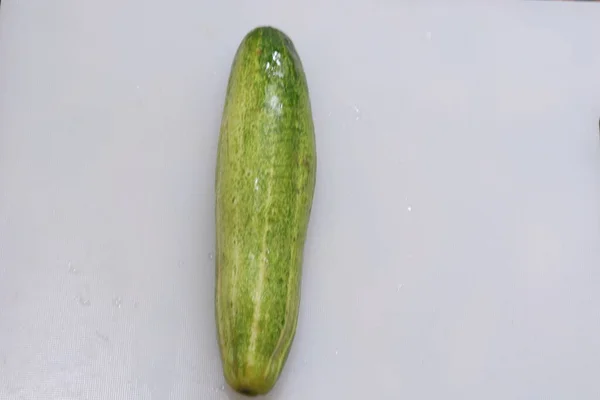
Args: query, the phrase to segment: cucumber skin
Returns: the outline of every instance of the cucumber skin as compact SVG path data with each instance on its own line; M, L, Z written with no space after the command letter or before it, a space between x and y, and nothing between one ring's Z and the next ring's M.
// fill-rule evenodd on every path
M218 339L225 380L235 391L251 396L268 393L276 383L286 362L295 334L299 312L303 254L315 187L317 161L314 128L307 82L301 61L290 38L277 28L257 27L245 36L238 48L231 68L219 138L216 175L216 277L215 302Z

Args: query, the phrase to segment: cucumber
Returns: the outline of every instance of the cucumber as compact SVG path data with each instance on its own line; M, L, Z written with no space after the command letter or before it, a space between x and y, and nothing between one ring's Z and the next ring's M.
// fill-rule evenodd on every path
M268 393L277 382L288 356L295 335L299 311L303 255L315 187L317 161L314 128L307 81L301 61L291 40L284 32L272 27L264 26L253 29L242 39L234 58L227 87L218 143L216 177L216 274L215 305L218 340L224 375L229 386L237 392L252 396Z

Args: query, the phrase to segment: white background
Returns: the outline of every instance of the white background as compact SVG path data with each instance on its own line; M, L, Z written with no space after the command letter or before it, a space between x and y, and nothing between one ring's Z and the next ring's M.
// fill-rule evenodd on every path
M524 2L487 6L451 2L369 1L176 1L4 0L0 10L0 399L239 399L224 384L216 342L213 306L214 264L213 184L218 130L230 64L241 38L256 25L271 24L289 33L302 58L310 86L319 156L317 189L306 250L301 314L296 339L284 373L268 399L600 399L600 148L597 123L600 116L600 5L576 3Z

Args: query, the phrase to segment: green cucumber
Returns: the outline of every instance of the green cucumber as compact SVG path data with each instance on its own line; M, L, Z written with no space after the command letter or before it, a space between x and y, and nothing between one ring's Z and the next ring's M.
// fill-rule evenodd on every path
M295 335L299 311L303 254L314 194L317 162L314 128L307 82L301 61L291 40L286 34L273 27L258 27L249 32L243 39L235 55L228 82L218 143L216 177L216 278L215 301L218 342L226 382L235 391L251 396L268 393L277 382L288 356Z

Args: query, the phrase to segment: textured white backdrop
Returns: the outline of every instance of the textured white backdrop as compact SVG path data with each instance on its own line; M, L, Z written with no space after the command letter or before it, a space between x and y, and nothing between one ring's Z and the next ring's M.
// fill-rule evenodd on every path
M301 313L297 336L286 369L270 399L344 400L349 399L599 399L600 393L600 151L598 133L600 110L600 7L591 4L528 2L491 6L400 1L175 1L7 0L0 11L0 398L9 400L238 399L224 385L216 342L213 311L213 191L215 152L226 82L233 55L244 34L257 25L271 24L291 35L302 58L310 85L319 155L318 182L306 252Z

